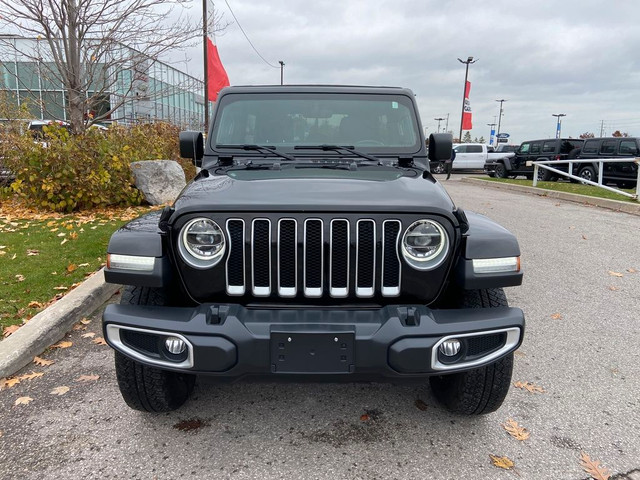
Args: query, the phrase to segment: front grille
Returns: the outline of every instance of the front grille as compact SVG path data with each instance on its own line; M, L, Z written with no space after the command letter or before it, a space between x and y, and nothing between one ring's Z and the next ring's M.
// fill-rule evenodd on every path
M248 292L257 297L277 296L284 298L302 297L319 298L326 296L337 298L351 297L370 298L378 294L389 297L398 296L400 292L401 267L397 246L401 229L401 221L393 219L385 220L338 218L323 218L284 218L276 219L258 218L246 222L240 219L228 219L226 223L229 251L226 264L226 290L229 295L243 295Z

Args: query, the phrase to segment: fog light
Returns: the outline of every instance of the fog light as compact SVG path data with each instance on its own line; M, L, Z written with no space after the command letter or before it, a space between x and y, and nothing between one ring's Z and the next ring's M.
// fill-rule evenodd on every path
M449 357L453 357L457 355L460 351L461 347L461 342L456 339L450 339L444 341L439 347L440 352L445 356Z
M167 351L174 355L179 355L186 350L186 343L182 339L175 337L167 337L165 340L165 347Z

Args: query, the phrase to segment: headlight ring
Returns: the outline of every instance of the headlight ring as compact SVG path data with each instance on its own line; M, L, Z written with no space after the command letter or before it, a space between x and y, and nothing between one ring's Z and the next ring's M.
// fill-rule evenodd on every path
M202 269L210 268L216 265L223 257L226 249L226 240L223 232L219 225L211 219L203 217L199 217L191 220L182 228L178 243L178 249L184 261L191 266L195 268Z
M406 229L401 241L401 249L403 257L408 264L413 268L424 271L436 269L445 259L449 250L449 237L447 232L441 224L433 220L423 219L413 223Z

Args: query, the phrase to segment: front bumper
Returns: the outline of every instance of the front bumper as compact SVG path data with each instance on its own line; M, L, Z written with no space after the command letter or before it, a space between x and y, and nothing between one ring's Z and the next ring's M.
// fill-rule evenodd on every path
M521 344L524 332L524 314L520 309L505 307L479 309L433 310L421 305L396 305L381 307L341 309L324 307L270 308L204 304L193 308L122 305L113 304L106 307L103 318L104 337L111 347L141 363L172 370L226 377L239 377L247 375L265 375L269 376L354 374L370 377L419 377L472 369L494 361L514 351ZM437 346L449 338L459 339L462 345L460 353L454 357L444 357ZM175 337L185 342L187 350L179 356L168 353L164 345L167 337Z

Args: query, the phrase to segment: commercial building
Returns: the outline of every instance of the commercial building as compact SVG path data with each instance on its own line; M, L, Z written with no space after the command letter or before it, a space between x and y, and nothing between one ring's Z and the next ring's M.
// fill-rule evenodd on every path
M88 59L85 69L92 72L92 83L86 97L96 96L86 114L95 116L108 113L104 121L128 125L136 123L163 120L187 129L204 130L204 111L203 82L168 64L148 57L128 46L118 44L109 51L110 58L91 62L95 59ZM9 99L17 105L27 104L31 115L35 119L47 120L51 119L68 120L67 96L47 42L42 39L0 35L0 91L4 91Z

